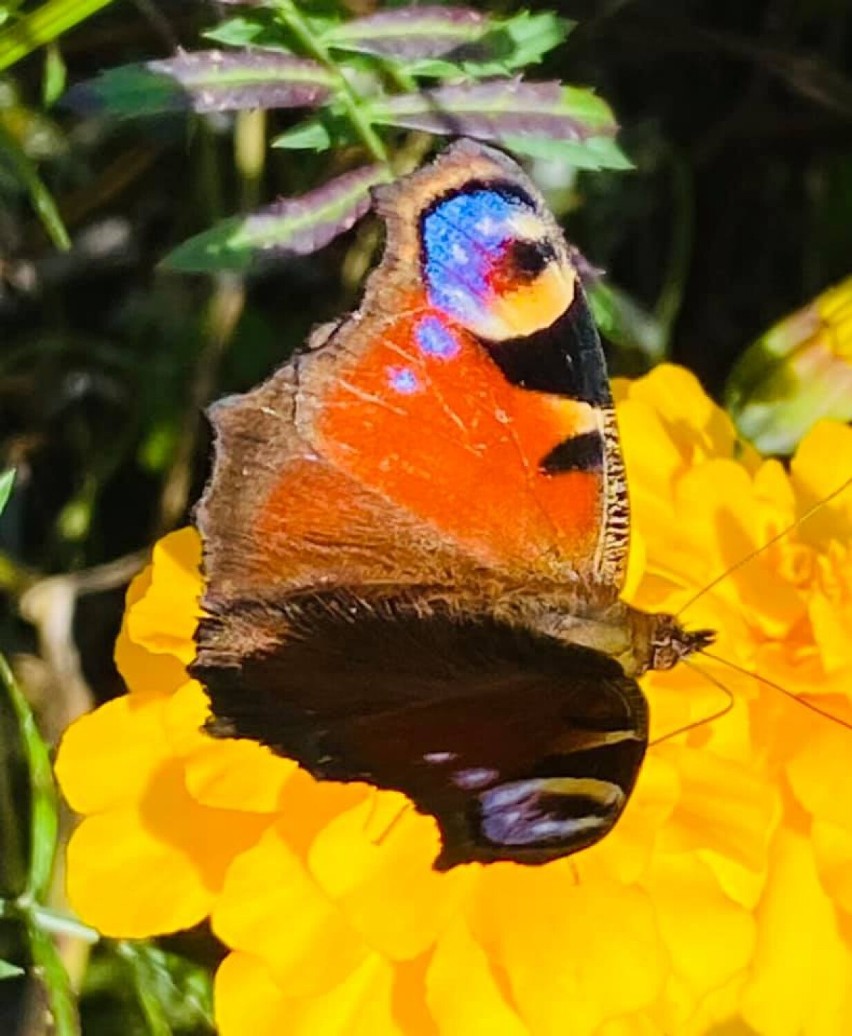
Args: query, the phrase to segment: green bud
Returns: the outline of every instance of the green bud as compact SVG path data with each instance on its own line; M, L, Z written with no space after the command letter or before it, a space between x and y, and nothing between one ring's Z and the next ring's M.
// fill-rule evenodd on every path
M851 277L824 292L806 306L775 325L748 348L733 369L726 385L725 403L741 434L765 454L789 454L815 422L822 418L852 420L852 281Z

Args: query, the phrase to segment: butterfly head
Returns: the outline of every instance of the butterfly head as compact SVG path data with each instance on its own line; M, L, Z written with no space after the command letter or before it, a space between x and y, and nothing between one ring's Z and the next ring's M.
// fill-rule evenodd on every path
M667 670L672 668L685 658L713 644L716 638L716 632L709 629L703 629L688 631L682 627L674 616L667 614L654 615L655 623L650 646L650 659L648 668L654 670Z

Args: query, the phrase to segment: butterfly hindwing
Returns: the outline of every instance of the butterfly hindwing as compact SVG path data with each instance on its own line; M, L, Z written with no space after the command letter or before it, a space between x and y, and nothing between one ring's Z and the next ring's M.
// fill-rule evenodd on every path
M315 595L283 604L275 625L290 634L273 654L246 657L241 672L209 681L213 709L219 734L248 736L301 763L318 778L362 781L405 792L419 809L437 817L445 847L437 866L510 857L525 862L542 862L594 843L615 823L632 789L647 739L647 709L636 682L625 677L619 664L597 651L556 641L493 619L454 614L450 606L436 606L427 614L399 598L367 604L345 594ZM251 619L256 627L269 621L269 611L257 607Z

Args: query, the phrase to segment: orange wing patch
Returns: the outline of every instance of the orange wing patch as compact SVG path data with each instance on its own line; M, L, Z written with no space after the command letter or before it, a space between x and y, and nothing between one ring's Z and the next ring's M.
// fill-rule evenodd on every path
M508 382L477 338L445 321L438 312L412 297L403 317L385 328L369 350L340 365L335 382L327 387L314 421L315 442L323 459L474 553L485 566L586 570L597 545L603 503L601 474L590 470L547 474L542 463L560 443L598 429L598 414L590 404L524 389Z

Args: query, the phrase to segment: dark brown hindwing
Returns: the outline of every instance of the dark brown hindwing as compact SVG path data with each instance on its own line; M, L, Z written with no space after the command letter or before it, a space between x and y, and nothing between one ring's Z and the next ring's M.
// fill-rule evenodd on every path
M211 733L254 739L299 762L320 779L361 780L408 794L420 811L436 816L445 843L438 867L476 860L506 859L537 864L597 842L616 822L632 789L647 743L647 707L637 686L610 657L489 618L454 615L446 606L417 611L411 602L386 600L369 604L343 591L289 599L278 605L240 602L201 622L198 656L191 670L209 691L214 718ZM221 649L220 643L240 643L238 630L253 631L245 654Z

